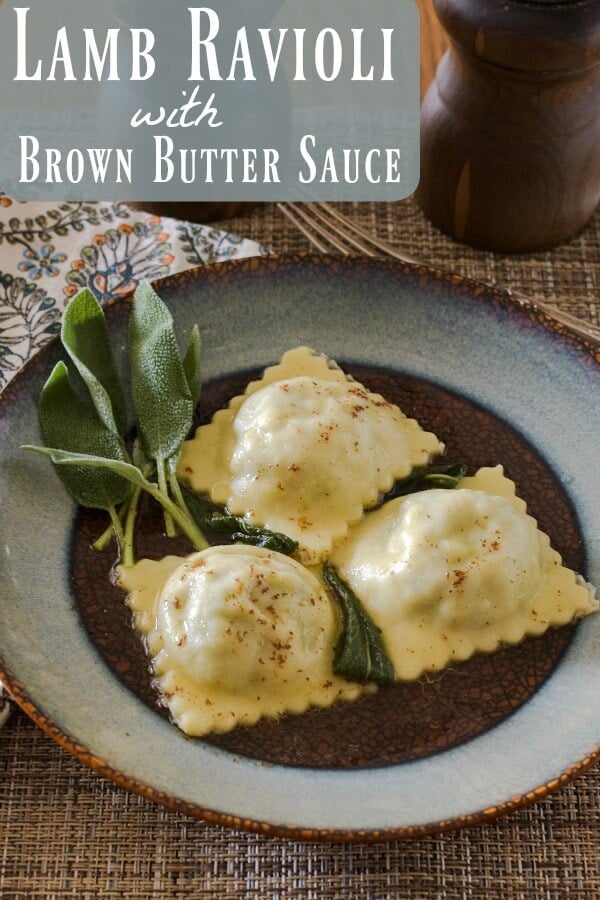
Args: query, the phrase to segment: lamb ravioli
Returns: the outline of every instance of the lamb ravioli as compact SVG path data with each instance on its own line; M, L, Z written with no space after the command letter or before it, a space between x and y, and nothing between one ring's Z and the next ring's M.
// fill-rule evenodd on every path
M157 688L175 723L188 735L199 736L212 731L227 731L239 724L251 725L263 717L275 717L287 712L302 713L311 706L327 707L339 700L353 700L374 687L341 679L332 672L333 652L341 630L337 609L317 576L294 560L275 552L249 546L215 546L185 558L170 556L159 561L141 560L132 568L119 567L118 582L129 593L128 602L134 614L134 625L145 637Z
M249 384L244 394L233 398L228 408L215 413L211 423L198 429L193 440L185 443L178 470L178 478L195 493L210 495L211 500L237 515L244 515L247 521L287 535L299 543L298 559L307 564L319 563L362 515L395 482L445 449L436 436L425 431L396 406L349 378L336 364L304 347L286 352L279 364L266 370L261 379Z
M425 431L396 406L349 377L332 361L304 347L292 349L184 444L177 474L183 484L233 515L296 541L295 559L272 550L239 544L209 547L184 559L143 560L132 568L119 570L137 630L144 636L157 688L174 721L189 736L229 729L338 702L353 701L382 683L412 679L566 623L599 607L592 589L564 565L501 467L483 468L456 484L415 491L386 501L385 494L445 449L436 436ZM339 666L349 634L359 641L375 640L388 668L385 682L372 669Z
M599 608L592 589L567 568L533 518L527 514L525 502L516 496L515 486L498 467L481 469L472 477L464 478L456 490L428 490L394 500L365 517L330 558L382 632L384 642L398 679L415 680L425 672L443 668L454 660L462 662L478 652L492 652L502 644L516 644L529 635L540 635L552 626L564 625Z

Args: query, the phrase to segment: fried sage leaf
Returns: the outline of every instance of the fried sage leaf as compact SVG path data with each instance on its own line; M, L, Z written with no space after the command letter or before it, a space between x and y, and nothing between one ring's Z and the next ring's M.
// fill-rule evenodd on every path
M51 374L42 391L38 406L41 429L45 442L63 451L90 454L103 458L125 462L127 458L126 450L120 437L100 420L92 408L77 396L70 381L67 368L63 362L59 362ZM82 506L109 510L126 499L130 492L130 484L119 472L102 470L90 471L86 469L73 468L59 470L59 475L72 497Z
M355 594L330 563L326 562L323 568L324 579L337 597L342 611L343 627L341 636L335 650L334 665L335 674L354 680L369 680L383 685L395 683L395 674L393 666L386 652L380 629L374 623Z
M236 542L251 544L266 549L272 550L287 555L291 554L298 548L298 543L284 534L250 525L241 517L231 515L224 509L208 499L184 490L183 494L186 505L192 517L201 529L226 534Z
M142 282L137 288L129 322L129 343L132 395L142 446L149 457L159 462L159 476L161 465L179 450L191 427L194 408L194 403L174 333L172 316L148 282Z
M430 465L415 467L409 476L396 482L390 491L381 497L375 509L380 507L391 500L413 493L431 489L455 489L468 472L468 465L461 463L453 463L441 465Z
M103 309L89 289L84 289L71 300L64 313L61 332L62 343L89 391L96 412L105 426L123 436L126 429L126 410L123 392L115 364Z

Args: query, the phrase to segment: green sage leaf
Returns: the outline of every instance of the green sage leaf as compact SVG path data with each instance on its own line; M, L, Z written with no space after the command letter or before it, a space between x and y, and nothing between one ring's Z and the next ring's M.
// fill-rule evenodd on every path
M455 489L468 472L468 465L461 463L453 463L441 465L430 465L415 467L409 476L396 482L390 491L381 497L375 509L379 508L389 501L413 493L433 489Z
M157 485L150 482L145 478L136 466L121 460L111 459L95 454L65 451L57 448L43 447L24 445L22 449L34 452L49 458L55 465L68 468L73 467L92 470L96 469L105 470L118 476L134 485L154 494L158 489Z
M133 443L131 453L131 457L134 464L145 476L149 476L155 469L153 461L149 459L144 450L138 437L136 437Z
M50 458L55 465L76 468L105 470L120 476L145 491L162 505L164 509L168 511L195 549L200 550L206 549L209 545L202 533L187 513L179 509L175 503L159 489L158 485L148 481L135 465L90 454L72 453L52 448L27 445L21 448Z
M198 325L195 325L192 330L188 347L183 362L184 371L194 406L198 404L201 392L201 338Z
M64 313L61 332L62 343L78 371L88 390L97 414L106 427L115 431L124 436L126 428L126 410L123 392L115 364L103 309L89 289L84 289L71 300Z
M93 409L77 396L70 381L67 368L63 362L59 362L51 374L42 391L38 406L41 430L45 441L64 452L91 454L106 461L117 460L124 462L128 457L121 438L100 420ZM80 505L107 510L125 500L130 492L129 483L118 472L72 469L59 471L60 476L70 494Z
M357 597L346 582L340 577L334 566L327 562L323 566L323 577L339 601L342 612L343 624L342 634L335 649L334 672L344 677L355 680L369 680L383 685L395 683L395 674L393 666L386 652L381 631L372 620Z
M208 498L202 497L182 489L185 504L194 520L201 529L226 534L236 542L244 543L275 551L289 556L298 548L298 543L286 535L248 524L243 518L229 514L225 509L213 503Z
M132 395L142 444L147 455L153 459L165 461L179 450L191 427L194 405L174 333L172 316L148 282L141 282L137 289L129 322L129 343L132 379Z

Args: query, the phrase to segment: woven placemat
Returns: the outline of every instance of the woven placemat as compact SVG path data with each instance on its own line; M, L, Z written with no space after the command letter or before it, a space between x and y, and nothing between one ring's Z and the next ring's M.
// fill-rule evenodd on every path
M498 822L462 832L410 842L374 845L311 845L230 832L162 810L96 776L63 752L17 711L0 735L0 898L171 898L282 897L328 898L513 898L555 900L600 897L600 768L596 768L548 799ZM448 240L427 223L413 201L395 205L364 205L343 207L363 226L416 257L484 281L508 285L538 299L552 300L577 315L598 323L600 315L600 215L572 242L554 251L527 257L502 257L474 251ZM270 245L277 251L310 249L274 207L264 207L223 226Z

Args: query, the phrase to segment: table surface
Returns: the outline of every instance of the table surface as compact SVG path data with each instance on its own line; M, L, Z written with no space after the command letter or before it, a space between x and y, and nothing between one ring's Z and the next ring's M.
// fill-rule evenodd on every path
M126 793L88 771L39 732L21 713L16 712L0 734L0 897L9 898L235 897L378 898L481 898L506 896L517 898L591 898L600 894L600 768L595 768L553 796L496 823L453 834L388 845L311 845L230 832L176 815ZM539 299L551 300L573 313L598 324L600 311L600 214L596 216L580 236L554 251L517 258L474 251L441 235L424 218L413 200L397 204L362 204L342 207L364 227L417 257L480 280L509 285ZM282 252L309 249L307 243L273 206L264 206L223 226ZM422 51L423 82L429 82L445 43L428 0L420 0L424 35ZM0 269L5 270L6 251L0 248ZM222 238L210 234L215 248ZM192 241L190 227L184 240Z

